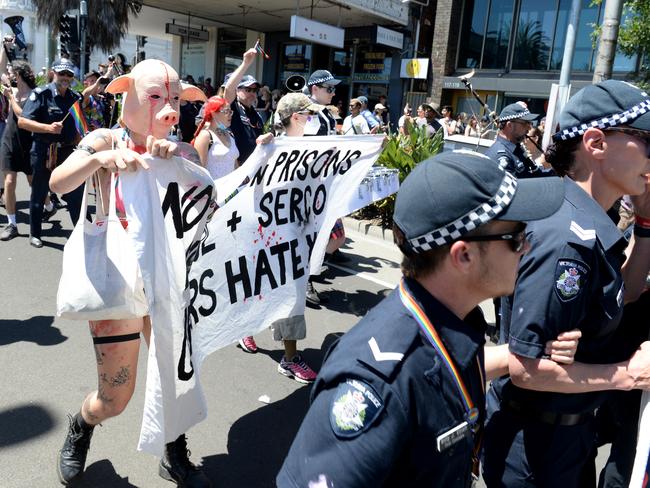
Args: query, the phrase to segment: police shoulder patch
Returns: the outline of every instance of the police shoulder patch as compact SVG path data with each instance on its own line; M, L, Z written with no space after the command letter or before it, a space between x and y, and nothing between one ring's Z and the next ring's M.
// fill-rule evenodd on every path
M348 379L344 382L339 384L332 401L329 414L331 427L335 435L342 438L352 438L367 430L378 417L384 407L383 400L371 386L363 381L355 379Z
M567 302L576 298L584 287L587 281L591 269L584 263L574 259L562 258L558 260L555 271L555 293L562 302Z

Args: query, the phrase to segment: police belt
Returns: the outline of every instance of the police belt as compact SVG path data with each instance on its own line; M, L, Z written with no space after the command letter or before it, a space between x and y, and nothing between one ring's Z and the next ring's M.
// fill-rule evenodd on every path
M505 404L507 408L522 418L528 420L533 420L551 425L562 426L571 426L581 424L593 419L595 414L594 411L590 411L576 414L565 414L554 412L537 410L521 403L515 400L506 400Z

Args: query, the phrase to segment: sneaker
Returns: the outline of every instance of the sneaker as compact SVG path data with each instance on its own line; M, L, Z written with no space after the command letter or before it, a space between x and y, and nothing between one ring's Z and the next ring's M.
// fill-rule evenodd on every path
M43 243L41 239L36 237L30 237L29 242L29 244L33 247L37 248L41 248L43 247Z
M258 348L253 337L254 336L248 336L239 340L239 345L242 349L244 351L248 353L256 353L258 350Z
M12 224L7 224L4 229L2 233L0 235L0 241L7 241L12 239L18 236L18 232L16 226Z
M319 306L321 302L320 298L311 280L308 280L307 286L306 297L307 304L314 306Z
M54 206L54 208L59 209L64 208L65 204L61 202L57 195L54 193L50 193L50 201Z
M65 485L78 476L84 471L87 455L94 429L94 425L89 428L83 428L79 425L78 420L79 413L74 416L68 415L69 425L64 444L58 455L57 472L60 482Z
M278 367L278 372L283 375L293 379L299 383L308 384L313 383L317 376L317 375L305 362L300 355L296 355L290 362L283 356Z
M175 483L179 486L190 488L207 488L211 487L210 481L200 468L194 465L189 459L191 453L187 447L187 442L185 434L181 434L173 443L166 444L164 454L159 464L159 475L164 479Z
M53 205L52 209L48 211L49 210L43 209L42 222L48 222L50 218L56 214L58 210L57 211L57 207Z

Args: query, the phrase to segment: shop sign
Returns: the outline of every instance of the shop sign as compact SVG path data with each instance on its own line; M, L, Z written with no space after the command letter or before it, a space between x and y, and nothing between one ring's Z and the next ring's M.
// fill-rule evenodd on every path
M427 58L416 58L412 59L404 59L401 61L400 74L400 78L405 78L426 79L428 71L429 59Z
M188 26L184 26L173 23L167 23L165 31L168 34L176 35L195 40L209 41L209 32L206 30L193 28Z
M385 51L363 51L363 54L359 53L357 58L354 79L358 81L384 81L390 79L390 63L392 59L389 55L388 58Z
M326 24L318 22L298 16L294 15L291 18L290 37L299 39L314 43L321 44L333 47L342 48L344 44L345 30Z
M376 43L402 50L403 44L404 37L402 33L378 26L377 25Z
M405 26L408 24L408 6L403 0L400 2L396 0L341 0L340 3L347 5L366 12L389 20Z

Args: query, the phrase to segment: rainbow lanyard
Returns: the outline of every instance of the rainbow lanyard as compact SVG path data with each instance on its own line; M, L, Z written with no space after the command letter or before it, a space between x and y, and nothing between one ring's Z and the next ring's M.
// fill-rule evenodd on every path
M467 411L466 419L472 426L477 423L479 415L479 410L475 407L471 397L452 359L433 325L422 309L406 289L402 280L399 287L400 297L403 304L416 321L423 332L442 359L445 366L451 375L455 382ZM483 374L477 355L477 364L481 381L481 385L484 385Z

